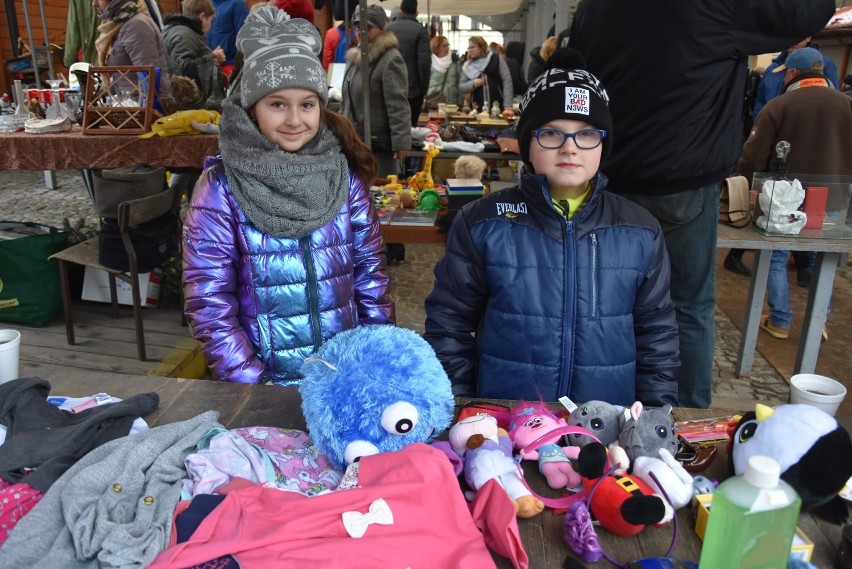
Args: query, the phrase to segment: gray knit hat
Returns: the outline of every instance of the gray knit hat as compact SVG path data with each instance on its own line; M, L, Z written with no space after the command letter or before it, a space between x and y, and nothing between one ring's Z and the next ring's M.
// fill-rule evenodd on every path
M387 21L387 16L385 11L380 7L375 5L367 6L366 13L366 20L368 25L383 30ZM351 21L352 25L361 21L360 6L357 6L353 14Z
M319 33L313 25L304 19L291 19L287 13L273 6L265 6L251 11L237 36L236 46L244 55L244 64L241 75L240 86L242 107L248 110L261 98L272 92L285 88L304 88L315 92L325 105L328 101L327 76L318 58L322 43Z

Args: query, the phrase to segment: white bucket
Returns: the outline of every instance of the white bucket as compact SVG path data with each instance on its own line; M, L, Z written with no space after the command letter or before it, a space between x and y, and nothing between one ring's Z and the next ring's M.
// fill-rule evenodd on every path
M791 377L791 385L790 402L796 404L807 404L821 409L830 415L834 416L847 391L844 385L833 379L815 374L798 374Z
M9 329L0 329L0 384L9 381L19 378L19 351L21 334L18 331Z

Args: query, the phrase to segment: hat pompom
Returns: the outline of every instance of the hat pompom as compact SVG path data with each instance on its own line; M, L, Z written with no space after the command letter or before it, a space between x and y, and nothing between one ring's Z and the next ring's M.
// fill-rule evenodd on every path
M546 62L545 69L579 69L586 70L587 68L585 59L579 51L569 48L558 48Z

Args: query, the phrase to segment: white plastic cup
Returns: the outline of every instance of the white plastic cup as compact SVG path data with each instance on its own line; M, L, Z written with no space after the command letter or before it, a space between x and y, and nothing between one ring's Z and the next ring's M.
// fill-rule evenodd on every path
M19 352L21 335L19 331L8 329L0 329L0 383L4 383L10 381L19 377Z
M798 374L793 376L790 381L791 387L790 402L794 404L806 404L819 408L833 417L836 413L840 404L846 396L847 390L843 384L831 378L815 374Z

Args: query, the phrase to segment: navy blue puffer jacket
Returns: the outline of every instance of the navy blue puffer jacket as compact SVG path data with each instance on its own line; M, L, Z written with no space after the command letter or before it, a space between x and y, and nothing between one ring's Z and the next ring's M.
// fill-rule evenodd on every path
M435 266L436 286L426 301L426 338L433 346L452 380L455 395L495 398L554 401L566 395L576 402L601 400L626 406L637 400L651 406L677 404L678 334L673 305L669 293L670 269L662 233L657 221L642 207L603 190L607 180L599 173L591 197L569 222L553 208L544 176L525 176L521 186L498 192L466 206L452 222L444 258Z

